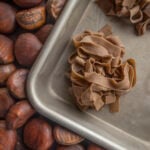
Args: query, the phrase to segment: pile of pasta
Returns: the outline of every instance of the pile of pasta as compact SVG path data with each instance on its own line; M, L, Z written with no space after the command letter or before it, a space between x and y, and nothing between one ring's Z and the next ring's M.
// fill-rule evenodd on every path
M97 2L100 7L107 15L120 17L121 18L127 18L129 19L131 23L135 25L135 29L137 30L138 35L142 35L147 31L145 30L150 29L150 0L97 0Z
M69 62L71 67L71 70L69 75L72 85L72 92L75 97L75 102L78 107L82 110L88 109L89 108L93 108L98 111L99 110L106 105L110 105L110 112L119 112L119 100L120 96L130 91L134 86L136 82L136 74L135 63L134 59L129 59L123 62L123 57L125 52L125 48L124 46L118 37L112 34L111 28L109 25L105 25L99 32L88 31L90 30L84 32L77 35L73 38L73 43L76 50L69 58Z

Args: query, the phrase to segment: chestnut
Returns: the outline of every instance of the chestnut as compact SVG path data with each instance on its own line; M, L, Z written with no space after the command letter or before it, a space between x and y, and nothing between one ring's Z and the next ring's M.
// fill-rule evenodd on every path
M56 149L59 150L84 150L83 146L79 145L73 145L71 146L60 146Z
M6 65L0 65L0 85L4 85L6 82L8 78L16 69L15 65L13 64L8 64Z
M69 131L66 129L62 127L58 126L57 125L54 129L54 137L57 142L58 143L62 145L72 145L80 143L82 140L83 142L83 138L76 134L70 131Z
M31 120L26 124L26 125L24 129L24 142L30 149L35 150L48 150L52 145L54 141L53 139L52 132L52 128L46 121L41 118L35 118Z
M28 73L28 70L26 69L19 69L17 70L9 76L8 80L7 81L7 86L10 91L12 94L13 95L17 98L19 99L23 99L26 98L25 86Z
M46 14L45 7L43 6L37 6L39 7L35 7L30 9L24 10L20 10L22 11L17 12L16 17L17 23L23 28L27 30L34 30L40 27L44 24L45 24L46 20Z
M22 127L26 122L29 118L35 114L35 110L32 107L27 100L24 100L20 101L13 105L10 109L7 115L6 116L7 127L10 129L16 129Z
M66 4L67 0L48 0L46 5L47 11L50 17L55 21L56 21L60 14L62 10L65 5L65 2Z
M42 44L41 43L35 35L30 33L23 33L25 34L21 34L17 39L15 43L15 55L17 60L19 64L26 67L30 67L32 66L40 51L42 47Z
M7 37L1 34L0 35L0 64L6 64L10 63L14 61L13 50L13 41Z
M1 124L0 127L0 150L14 150L15 148L15 147L17 140L17 134L15 130L8 130L6 127L5 123L3 122L2 126Z
M51 24L47 24L45 25L38 30L35 35L36 35L36 36L41 42L42 43L44 44L50 33L53 27L53 25Z
M12 33L14 31L16 22L15 19L16 12L14 8L8 4L3 2L0 2L0 33L5 33L3 34Z
M24 8L33 7L41 3L43 0L13 0L14 3L20 7Z
M88 148L88 150L104 150L104 149L94 144L90 144Z
M4 118L8 111L10 107L14 104L15 100L11 97L7 89L5 88L0 88L0 118Z

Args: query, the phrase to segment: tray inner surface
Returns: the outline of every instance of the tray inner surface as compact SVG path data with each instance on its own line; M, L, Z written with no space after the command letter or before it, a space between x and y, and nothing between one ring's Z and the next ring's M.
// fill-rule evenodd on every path
M83 31L86 29L90 29L96 31L105 25L106 23L112 25L114 34L119 36L125 45L126 49L125 59L131 57L135 59L137 64L137 83L135 88L131 92L126 95L121 97L121 108L119 113L114 114L110 113L107 107L103 108L102 111L97 112L93 111L81 112L76 109L72 102L73 100L68 91L70 83L64 74L69 71L69 66L67 62L68 57L74 50L71 40L66 48L58 50L62 52L62 56L52 65L56 65L53 71L52 70L46 71L50 64L50 60L52 61L55 59L53 54L54 49L49 57L49 59L40 72L39 78L41 78L41 83L39 82L37 86L37 90L41 84L46 84L43 91L47 89L47 85L49 90L49 95L43 95L43 99L42 104L48 107L55 112L59 113L67 118L76 122L82 125L86 125L86 128L89 128L94 131L97 130L97 133L101 127L102 130L101 133L105 132L105 128L109 132L106 136L110 137L114 130L118 132L118 139L123 137L122 136L124 133L146 144L148 144L150 140L150 76L150 71L149 67L150 61L150 50L149 52L150 42L149 37L150 33L148 32L143 36L139 37L135 35L134 31L133 26L126 22L122 22L114 18L110 17L106 17L103 13L93 1L91 1L83 15L73 34L75 34ZM51 94L51 99L46 97L50 97ZM41 94L39 91L39 96Z
M150 33L148 33L142 37L138 37L134 34L132 26L128 25L125 22L124 24L113 18L109 18L104 15L97 7L93 2L86 11L83 17L74 34L85 30L86 29L91 29L96 31L102 27L105 23L112 24L114 34L118 35L125 44L127 50L125 55L127 59L131 57L136 59L137 65L137 85L130 93L126 95L121 97L121 112L114 114L108 113L108 108L104 108L102 111L98 112L92 111L88 111L87 115L92 114L98 122L99 118L129 133L146 141L150 141L150 99L150 71L149 67L150 61L150 51L149 53L150 42L148 37ZM68 91L69 85L68 81L65 76L65 73L69 71L69 66L67 62L68 57L74 50L73 46L69 46L64 50L63 55L57 65L56 69L52 74L50 82L51 86L50 86L53 90L64 102L71 103L72 99Z

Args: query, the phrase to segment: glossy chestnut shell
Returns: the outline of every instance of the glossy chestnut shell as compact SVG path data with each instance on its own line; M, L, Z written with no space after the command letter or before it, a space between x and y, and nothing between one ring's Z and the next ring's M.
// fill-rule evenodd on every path
M50 17L55 21L56 21L64 7L66 2L68 1L66 0L48 0L46 5L47 11Z
M35 111L27 100L23 100L21 101L20 101L13 105L10 109L6 117L7 127L10 129L16 129L22 127L31 116L34 116L32 115L36 112Z
M14 31L16 22L15 18L16 12L14 8L8 4L3 2L0 2L0 33L9 34L7 33L12 33Z
M28 70L26 69L20 69L16 70L11 76L10 75L7 82L7 86L10 91L12 94L13 95L17 98L19 99L23 99L26 98L26 94L25 89L27 76L28 74Z
M54 141L53 139L52 132L52 127L44 120L40 118L35 118L28 122L24 129L24 142L30 149L35 150L48 150L52 145Z
M13 45L14 47L13 41L4 35L0 34L0 64L7 64L13 62L14 60L13 49Z
M36 35L36 36L41 42L42 43L44 44L50 33L53 27L53 25L51 24L47 24L45 25L38 30L35 35Z
M59 144L64 145L72 145L80 143L82 140L83 142L83 138L76 134L62 127L58 126L57 125L54 129L54 135L55 139Z
M17 11L16 17L17 23L23 28L27 30L34 30L41 27L46 21L46 14L45 7L43 6L38 6L40 7L35 7L30 9L22 10L18 12Z
M13 0L14 3L20 7L26 8L31 7L33 7L41 3L43 0Z
M17 134L15 130L9 130L6 128L6 124L4 121L0 123L1 124L0 127L0 150L14 150L15 148L15 147L17 140Z
M10 95L7 88L0 88L0 118L4 118L6 115L11 106L15 103L15 101Z
M88 150L105 150L99 146L98 146L94 144L90 144L88 148Z
M14 64L8 64L6 65L0 65L0 85L5 85L6 82L9 77L16 69L16 68Z
M41 43L35 35L31 33L23 33L25 34L21 34L17 39L15 43L15 55L17 60L19 64L26 67L30 67L32 66L40 51L42 47L42 44Z

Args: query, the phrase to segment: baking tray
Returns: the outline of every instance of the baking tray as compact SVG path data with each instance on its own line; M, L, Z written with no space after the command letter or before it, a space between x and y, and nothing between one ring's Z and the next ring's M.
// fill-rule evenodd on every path
M86 138L111 150L150 150L150 71L149 67L150 61L150 53L149 49L150 45L150 33L146 33L145 35L140 37L136 36L131 25L125 22L120 21L115 18L105 16L93 0L69 0L64 10L56 24L41 53L33 67L29 76L27 86L27 91L30 101L39 113L52 120L70 129ZM103 27L106 23L112 25L114 34L118 35L124 43L126 47L126 58L130 57L135 58L137 65L137 83L135 88L128 94L122 97L121 98L121 112L113 114L109 112L107 107L101 111L97 112L91 110L84 112L80 112L72 103L72 98L69 93L68 90L70 84L65 75L69 70L69 66L67 62L67 58L74 50L71 40L72 35L83 31L86 29L90 29L96 31Z

